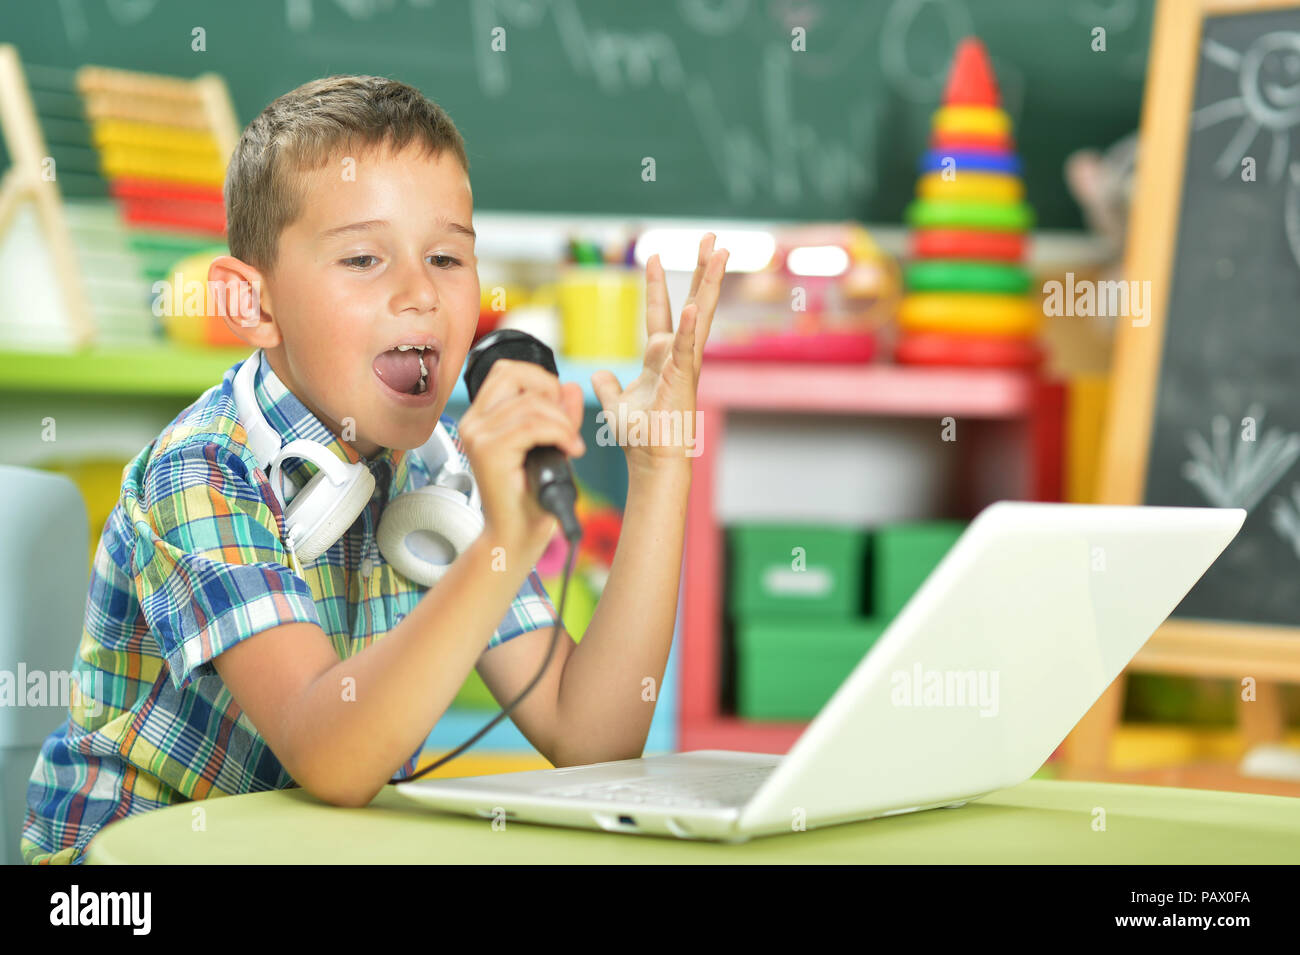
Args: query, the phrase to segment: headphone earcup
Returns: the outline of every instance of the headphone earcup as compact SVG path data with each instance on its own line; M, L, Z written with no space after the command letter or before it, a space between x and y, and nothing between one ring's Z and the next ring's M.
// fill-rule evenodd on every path
M431 588L442 578L447 568L482 532L484 525L482 514L467 504L463 494L446 487L428 485L395 497L385 508L377 532L377 542L383 558L407 579Z
M375 487L373 475L362 464L353 464L346 467L347 478L341 488L331 484L325 471L318 471L291 500L285 512L291 545L299 561L312 562L332 546L358 518L373 496Z

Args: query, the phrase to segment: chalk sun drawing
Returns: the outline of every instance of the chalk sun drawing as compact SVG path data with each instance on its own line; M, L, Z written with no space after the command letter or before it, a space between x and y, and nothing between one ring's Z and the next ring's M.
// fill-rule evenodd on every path
M1229 120L1240 118L1241 123L1213 167L1220 178L1225 178L1240 168L1240 163L1262 131L1272 133L1266 171L1272 182L1278 182L1286 169L1290 147L1290 130L1300 122L1300 32L1278 31L1258 37L1242 53L1213 40L1203 41L1201 54L1211 63L1237 73L1239 95L1204 106L1192 113L1193 131L1199 131Z
M1184 463L1181 470L1182 476L1196 487L1211 505L1219 507L1240 507L1250 511L1269 490L1279 481L1300 455L1300 435L1272 428L1251 442L1238 437L1235 449L1229 450L1230 421L1223 415L1215 415L1211 423L1211 445L1199 432L1187 430L1184 438L1193 459ZM1247 416L1254 419L1257 434L1263 432L1264 408L1254 403L1247 411Z

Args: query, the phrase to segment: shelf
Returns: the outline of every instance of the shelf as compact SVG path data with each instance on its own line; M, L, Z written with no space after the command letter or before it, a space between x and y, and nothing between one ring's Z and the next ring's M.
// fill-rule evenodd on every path
M91 348L74 352L0 351L0 391L137 396L173 396L193 399L219 380L225 371L251 352L245 349L203 349L161 345L153 346Z
M74 352L0 351L0 392L25 392L146 397L174 397L192 399L220 380L225 371L251 352L246 349L208 349L161 344L154 346L92 348ZM557 358L560 380L581 384L588 405L599 406L590 384L590 375L602 368L612 371L624 387L640 373L641 362L621 359L606 363ZM459 379L450 400L468 404L468 398L463 379Z
M1018 418L1028 413L1033 407L1042 378L1036 373L1012 370L915 367L879 363L851 364L752 362L706 362L699 381L699 404L728 408L777 411L911 416L946 415L988 418Z
M1020 371L914 368L883 364L849 365L779 363L707 362L700 377L699 404L759 410L908 415L958 415L993 418L1014 418L1026 414L1035 399L1037 377ZM0 350L0 391L135 396L173 396L193 399L221 378L223 373L250 352L243 349L206 349L162 344L155 346L92 348L77 352L44 352ZM607 362L556 358L561 380L581 384L588 405L599 406L590 384L590 375L603 367L613 372L624 387L640 373L641 361L621 359ZM450 401L468 403L463 379L459 379Z
M1019 470L1024 499L1060 500L1065 386L1036 373L998 370L920 368L880 364L854 365L719 362L706 365L700 377L698 404L703 410L711 437L693 463L687 515L681 607L681 666L677 724L679 750L726 749L779 754L787 752L804 730L806 723L747 720L721 711L725 600L724 533L714 509L721 446L725 445L728 419L734 412L756 411L908 417L929 415L995 419L997 425L989 430L998 466ZM963 445L970 461L979 448ZM802 461L802 467L817 467L814 462Z

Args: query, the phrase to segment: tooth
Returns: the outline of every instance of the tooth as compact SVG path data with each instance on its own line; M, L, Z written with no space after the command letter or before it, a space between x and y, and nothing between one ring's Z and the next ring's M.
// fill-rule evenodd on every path
M398 345L396 350L402 351L406 351L408 350L413 346L407 345Z
M423 358L423 352L420 355L420 374L421 380L426 379L428 372L428 370L424 363Z

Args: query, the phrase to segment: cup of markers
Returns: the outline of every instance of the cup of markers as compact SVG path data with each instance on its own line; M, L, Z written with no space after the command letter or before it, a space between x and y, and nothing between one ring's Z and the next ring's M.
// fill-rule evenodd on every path
M1034 224L1034 210L1025 202L1020 160L1015 152L1010 117L1003 109L987 54L980 40L968 36L957 48L942 105L934 114L929 148L922 158L915 199L904 214L913 232L903 276L905 293L898 312L899 333L894 360L904 364L1033 368L1043 360L1043 350L1038 340L1042 314L1030 292L1033 277L1024 265L1027 234Z
M643 355L644 331L642 316L643 278L635 267L634 244L603 254L599 246L590 241L574 240L569 245L569 260L561 269L557 290L561 319L562 341L561 351L567 357L598 360L634 359Z

